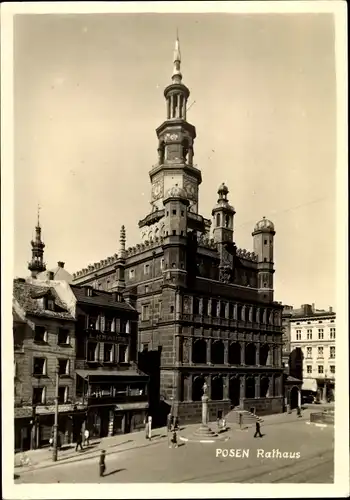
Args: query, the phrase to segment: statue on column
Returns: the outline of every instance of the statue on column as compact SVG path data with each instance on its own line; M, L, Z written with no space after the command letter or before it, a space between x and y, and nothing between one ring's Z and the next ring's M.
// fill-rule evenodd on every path
M208 386L206 382L204 382L203 389L203 396L208 396Z

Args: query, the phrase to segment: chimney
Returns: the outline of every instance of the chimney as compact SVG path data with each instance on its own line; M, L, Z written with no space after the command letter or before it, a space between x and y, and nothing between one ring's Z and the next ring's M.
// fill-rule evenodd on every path
M61 261L58 261L58 267L63 268L64 268L65 263Z
M331 306L329 306L329 312L332 313L333 313L333 307Z
M315 313L315 303L312 303L312 312Z

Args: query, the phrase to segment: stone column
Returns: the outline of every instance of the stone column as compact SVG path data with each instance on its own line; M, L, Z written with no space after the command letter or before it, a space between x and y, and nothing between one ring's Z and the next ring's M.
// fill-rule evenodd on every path
M274 395L274 377L272 374L269 378L269 384L268 393L268 397L273 397Z
M262 323L266 324L267 322L267 311L265 307L263 310L263 312Z
M256 308L256 322L259 323L260 323L260 308L258 308L260 307Z
M192 379L193 379L192 375L188 375L188 376L184 378L184 401L191 401L192 399Z
M167 119L170 119L170 106L171 106L170 102L170 98L168 98L167 101Z
M189 337L188 340L188 354L189 364L192 364L192 355L193 341L193 337Z
M229 340L224 340L224 364L227 365L228 363L229 344Z
M271 351L272 347L271 344L268 344L268 349L269 347L266 363L267 366L271 366L272 365L271 360L272 356L271 355L272 349Z
M180 118L181 116L180 102L181 98L180 100L181 97L179 93L177 96L177 117Z
M301 390L298 389L298 408L301 408Z
M245 365L245 343L243 342L238 343L240 344L241 348L241 365Z
M212 317L211 316L211 303L212 303L211 299L208 299L208 312L207 310L208 316Z
M249 309L249 321L252 322L253 322L253 307L252 305Z
M239 318L240 320L245 321L245 313L246 307L247 306L243 305L241 311L241 318Z
M260 398L260 375L257 375L255 378L255 398Z
M175 363L178 364L182 362L183 360L183 356L181 352L181 347L180 342L181 344L181 339L180 335L176 335L175 340Z
M223 375L223 398L224 400L228 400L229 398L229 375L225 375L224 377Z
M217 317L218 318L222 317L220 316L221 310L221 302L219 299L217 302L217 309L216 313Z
M199 300L199 315L203 315L203 300L201 297Z
M183 101L183 105L182 116L185 121L186 119L186 100L184 97Z
M242 405L242 401L245 397L246 385L246 375L242 375L240 378L240 397L241 403Z
M210 338L208 339L207 340L207 364L211 364L211 351L212 339Z
M175 307L175 311L176 313L175 318L177 319L181 319L182 315L183 299L182 295L178 292L176 295L175 302L176 300Z
M256 346L256 365L260 366L260 343L257 343Z
M192 165L193 161L193 147L191 146L189 147L188 156L188 164Z

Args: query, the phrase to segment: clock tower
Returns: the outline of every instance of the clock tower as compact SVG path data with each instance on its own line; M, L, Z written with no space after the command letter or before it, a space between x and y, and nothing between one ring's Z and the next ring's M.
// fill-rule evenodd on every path
M186 114L190 91L182 82L182 76L180 68L181 58L179 40L177 39L175 44L174 57L174 66L171 84L165 88L164 93L166 104L166 119L156 130L158 141L158 160L149 173L151 181L151 213L139 223L142 240L151 239L152 235L161 234L164 230L163 215L164 207L163 203L167 192L176 185L184 191L189 202L187 211L198 214L198 189L202 179L200 170L193 165L194 149L194 141L196 137L195 127L187 121Z

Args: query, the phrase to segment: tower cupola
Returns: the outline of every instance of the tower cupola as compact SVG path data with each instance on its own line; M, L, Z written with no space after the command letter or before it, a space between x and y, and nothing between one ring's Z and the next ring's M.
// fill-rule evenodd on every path
M218 194L219 196L217 202L212 211L213 221L213 225L214 229L213 232L214 240L218 243L229 241L233 242L234 223L234 219L235 211L234 207L229 204L229 201L227 196L229 192L229 188L223 182L218 189Z
M275 230L274 225L270 220L264 217L259 221L257 222L252 233L253 239L254 252L257 256L258 276L258 285L259 293L263 299L273 301L273 285L274 263L274 242Z
M31 276L34 278L41 272L46 270L46 266L43 259L44 255L44 251L45 245L41 238L40 213L40 208L38 205L38 213L37 224L35 228L35 239L31 241L32 251L32 259L28 264L28 268L31 272Z

